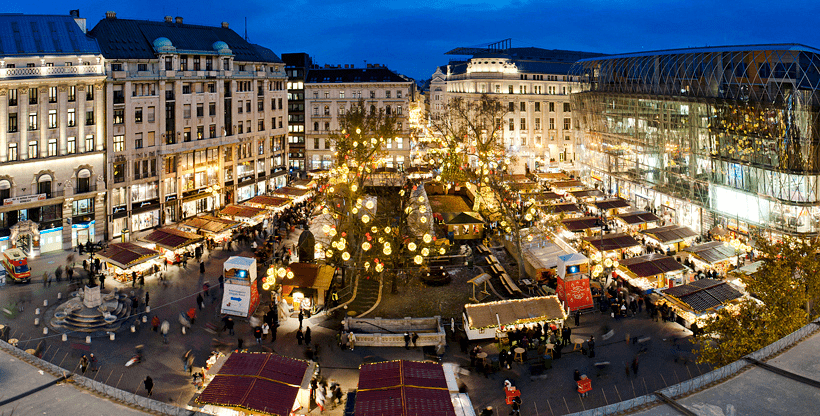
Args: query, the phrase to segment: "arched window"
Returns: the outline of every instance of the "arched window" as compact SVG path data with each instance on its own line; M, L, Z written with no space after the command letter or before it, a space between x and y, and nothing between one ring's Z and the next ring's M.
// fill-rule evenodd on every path
M0 205L2 205L5 199L7 199L11 197L10 192L10 188L11 186L10 181L6 180L0 180Z
M91 191L90 186L90 182L91 172L87 169L81 169L77 175L77 186L76 193L85 193Z
M38 194L46 194L46 197L49 198L51 197L52 189L52 177L47 174L42 174L38 179Z
M318 131L319 129L319 124L318 122L314 122L314 126L313 129L314 131Z
M328 105L325 105L323 110L324 112L323 114L327 116L331 115L330 114L330 110Z
M370 108L370 112L371 114L375 114L376 113L376 109L375 105L371 105Z

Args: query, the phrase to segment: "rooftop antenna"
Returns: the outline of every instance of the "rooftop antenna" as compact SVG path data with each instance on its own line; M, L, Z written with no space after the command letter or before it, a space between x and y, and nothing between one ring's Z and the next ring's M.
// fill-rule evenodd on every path
M247 28L247 17L245 17L245 25L244 34L244 38L246 41L246 42L248 41Z

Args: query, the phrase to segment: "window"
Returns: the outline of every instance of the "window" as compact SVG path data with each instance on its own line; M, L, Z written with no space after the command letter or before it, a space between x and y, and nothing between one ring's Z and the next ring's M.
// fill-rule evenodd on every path
M114 109L113 118L113 124L123 124L124 122L124 109Z
M113 150L116 152L121 152L125 150L125 143L124 136L122 135L115 135L113 138Z
M209 103L209 116L215 116L216 114L216 104L214 103Z
M515 130L514 129L514 119L512 118L509 119L508 128L511 131Z
M139 132L141 133L135 133L134 147L135 149L139 149L143 148L143 133Z
M93 110L90 110L86 111L86 120L85 124L90 126L95 124L94 112Z
M549 110L550 112L554 112L555 111L554 106L555 103L553 102L549 102Z
M189 127L185 127L183 133L183 141L186 142L190 142L191 140L191 128Z
M57 139L50 139L49 138L48 143L47 153L49 157L56 156L57 154Z
M51 129L57 128L57 111L55 110L49 110L48 115L48 127Z
M87 135L85 139L85 151L88 152L92 152L95 150L94 141L94 136L92 135Z
M403 149L403 138L398 137L394 140L396 140L396 148L399 149Z
M202 103L198 103L196 109L196 117L198 117L199 118L204 116L204 104Z
M387 90L385 92L385 98L391 98L391 91Z
M57 88L58 87L54 86L53 87L49 87L48 92L48 102L51 103L56 103L57 101Z
M18 147L17 143L10 143L8 146L8 160L11 161L15 161L19 160Z
M550 130L554 130L555 128L555 120L554 118L550 118L549 121L549 128Z
M9 133L13 133L18 131L18 117L17 113L9 113L8 118L8 131Z
M259 119L258 122L258 126L257 131L263 131L265 129L264 125L264 121L263 119Z
M403 128L403 126L402 122L398 122L397 125L397 130L401 131Z
M280 116L278 118L278 128L282 128L283 126L283 118L284 117Z
M564 130L568 130L571 129L571 118L564 118L563 123L564 127Z
M87 85L86 88L86 100L88 101L92 101L94 98L94 86L92 85Z
M30 105L34 105L38 104L38 92L37 88L30 88L29 91L29 103Z
M540 118L535 118L534 123L534 129L537 130L541 130Z
M209 127L209 138L215 138L216 136L216 126L215 124L211 124Z
M514 93L514 89L513 85L509 85L508 88L508 92L509 94L513 94Z
M143 111L142 107L136 107L135 110L134 119L135 123L142 123L143 119Z
M148 70L147 65L148 64L138 64L138 71L143 72Z
M397 90L396 93L396 97L398 98L402 98L402 92L401 90Z
M185 55L181 55L180 58L180 70L185 71L189 70L188 69L187 61L188 63L187 56Z
M329 122L325 122L324 125L324 129L325 131L329 131L330 129L330 124Z
M38 129L38 125L37 114L36 112L29 114L29 121L28 130L36 130Z
M325 138L327 139L324 139L324 149L328 150L329 149L331 148L331 140L329 138Z
M189 104L184 104L183 107L183 118L186 119L190 119L191 117L191 105Z
M152 123L155 121L155 107L148 107L147 110L147 117L146 115L147 122Z
M182 93L185 94L191 94L192 91L190 83L184 83L182 87Z
M314 126L313 130L316 131L320 130L319 129L319 124L318 122L314 122Z
M526 110L526 102L520 102L520 111L525 112Z
M67 112L67 127L75 127L76 123L75 113L75 109L68 109Z
M542 111L540 109L540 102L535 102L534 105L534 111L538 112Z
M571 108L570 103L563 103L563 111L566 112L570 112L571 110Z
M341 90L343 91L339 91L339 97L340 99L344 99L345 97L345 91Z
M45 194L49 198L51 197L52 187L52 180L51 176L47 175L42 175L38 180L37 190L39 194Z
M75 154L77 150L76 145L76 138L74 137L68 137L67 140L67 146L66 153L69 154Z
M570 141L570 136L568 135L566 135L565 138L566 141Z
M199 71L200 69L200 57L198 56L194 56L193 59L193 70L195 71Z
M208 83L207 85L207 89L208 93L214 93L216 92L215 88L215 84L213 83Z
M209 71L213 70L213 58L209 56L207 58L206 56L205 66L205 70Z
M230 58L223 58L223 70L227 71L230 70Z
M520 121L520 130L527 130L526 120L525 118L521 118Z
M14 106L18 105L18 90L16 89L11 89L9 90L8 91L8 106Z
M515 103L513 102L509 102L508 107L508 111L513 112L511 111L515 111Z
M396 110L396 114L401 115L403 114L402 106L400 105L398 105Z
M242 134L243 132L243 122L241 121L238 122L237 130L237 134Z
M28 158L31 159L38 158L39 156L39 143L36 141L30 141L28 147Z
M113 168L113 178L115 183L125 182L125 162L121 162L119 163L114 163Z

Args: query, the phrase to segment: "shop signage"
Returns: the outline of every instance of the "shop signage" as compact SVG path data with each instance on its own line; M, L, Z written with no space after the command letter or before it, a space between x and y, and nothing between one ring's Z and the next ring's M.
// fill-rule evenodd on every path
M37 194L35 195L31 195L21 196L10 198L4 199L3 204L5 206L13 205L22 204L33 202L46 200L47 194Z
M121 212L125 212L127 210L127 206L120 206L118 207L114 207L113 210L112 214L116 214Z
M248 314L249 308L251 304L251 289L249 286L230 284L225 284L225 292L223 296L222 309L222 313L246 317Z
M166 202L174 200L178 197L177 196L175 193L174 195L170 195L166 196L165 200Z

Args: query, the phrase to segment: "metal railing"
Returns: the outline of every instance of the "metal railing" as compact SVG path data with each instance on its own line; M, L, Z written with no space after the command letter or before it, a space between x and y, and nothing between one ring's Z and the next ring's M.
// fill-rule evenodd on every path
M102 65L79 65L75 66L32 67L16 68L0 68L0 78L55 76L78 75L105 75L104 69Z

